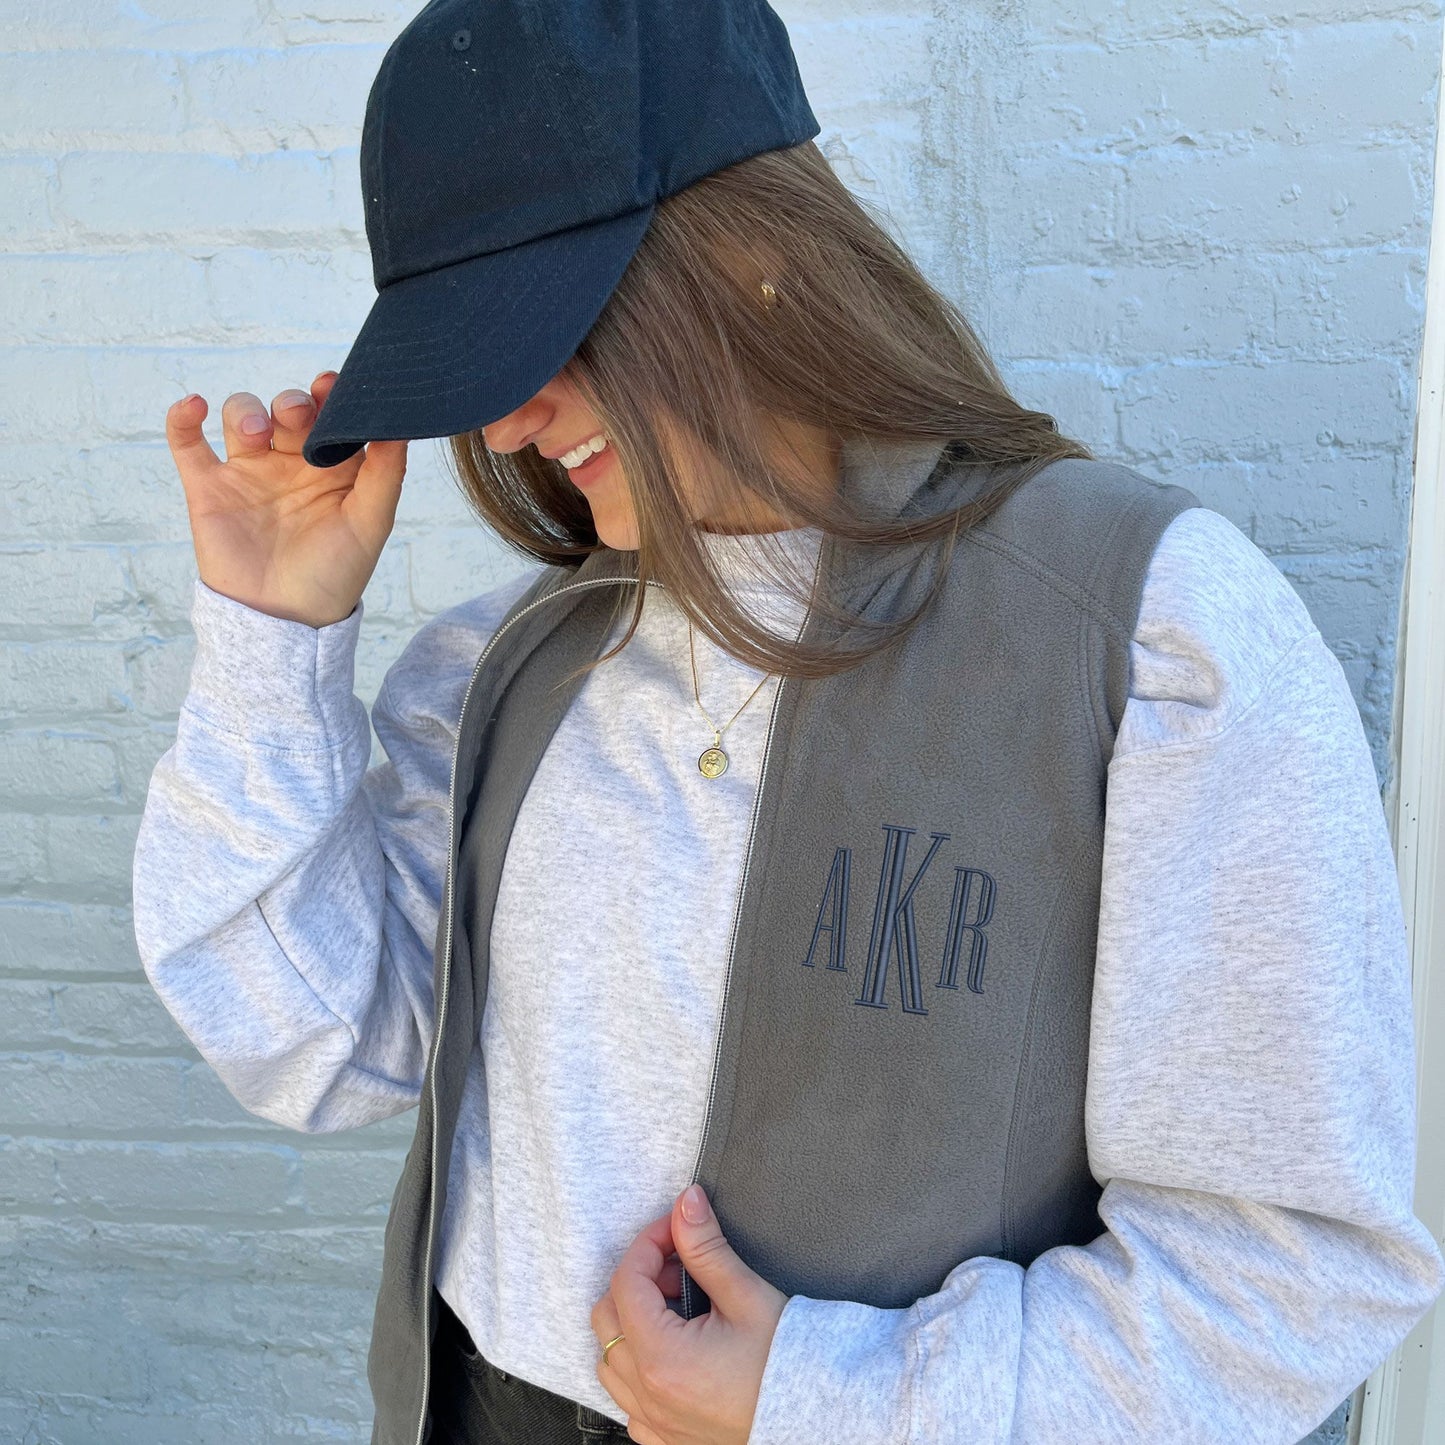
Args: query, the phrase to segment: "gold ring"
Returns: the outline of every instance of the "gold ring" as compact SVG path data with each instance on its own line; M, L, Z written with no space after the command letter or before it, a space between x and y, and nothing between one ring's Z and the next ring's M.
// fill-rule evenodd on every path
M615 1338L607 1342L603 1347L602 1362L604 1366L608 1363L608 1353L610 1349L624 1338L624 1334L618 1334Z

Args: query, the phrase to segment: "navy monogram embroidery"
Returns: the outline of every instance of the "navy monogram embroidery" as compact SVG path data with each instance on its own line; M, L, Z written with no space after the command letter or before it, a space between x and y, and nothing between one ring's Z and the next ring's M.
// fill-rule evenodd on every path
M931 832L932 843L910 879L907 873L908 842L917 829L883 823L885 841L862 986L855 1004L886 1009L891 960L896 960L902 1011L925 1016L914 896L941 845L950 839L949 833ZM969 942L966 976L968 990L982 995L987 945L986 927L992 917L997 887L992 875L977 867L956 867L937 988L957 989L965 936ZM826 970L846 971L847 930L852 849L840 846L835 852L826 880L813 932L803 966L813 968L821 937L827 935Z
M992 917L996 887L991 875L977 868L955 868L955 881L942 969L937 987L956 989L960 950L965 932L970 936L970 950L966 985L972 992L983 993L982 981L987 942L984 927ZM976 908L972 919L966 915L975 880L978 884Z
M904 1012L926 1014L923 1003L915 921L913 911L913 895L926 873L940 844L951 836L945 833L932 833L933 842L911 882L902 889L909 837L917 830L883 824L886 840L862 990L855 1004L886 1009L889 951L896 952Z
M802 962L811 968L820 933L826 932L829 936L827 969L841 971L845 970L846 934L851 849L838 847L827 880L808 954ZM824 917L828 917L832 920L825 924Z

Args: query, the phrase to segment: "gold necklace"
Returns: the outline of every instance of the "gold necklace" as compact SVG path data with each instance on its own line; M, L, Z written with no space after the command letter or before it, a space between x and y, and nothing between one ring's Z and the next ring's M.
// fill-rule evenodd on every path
M700 711L714 732L714 744L700 754L697 761L699 770L706 778L718 778L729 766L728 754L721 748L721 736L773 674L765 674L753 691L728 721L720 729L702 707L698 682L692 625L689 621L689 643L695 698Z

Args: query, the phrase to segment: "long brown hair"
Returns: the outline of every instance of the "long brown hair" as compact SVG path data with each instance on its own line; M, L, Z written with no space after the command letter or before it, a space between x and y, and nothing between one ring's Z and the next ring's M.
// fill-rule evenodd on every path
M621 280L563 372L605 428L627 483L638 523L637 578L657 578L699 631L743 662L767 672L820 677L850 666L893 642L921 614L946 574L959 531L982 521L1018 486L1056 458L1092 456L1083 444L1061 435L1052 417L1017 404L963 313L932 287L865 200L850 193L812 140L730 164L661 201ZM855 619L874 639L854 649L784 638L740 607L714 568L671 477L696 463L700 447L709 460L705 473L726 478L719 502L750 492L800 525L881 548L944 538L943 555L927 598L912 614L885 624ZM938 439L962 465L1005 466L1005 483L957 508L891 520L868 516L837 494L820 495L773 421L778 418L823 429L828 438ZM516 550L546 562L573 565L600 546L588 504L560 464L529 448L493 454L478 429L450 438L459 483L476 513ZM791 595L825 605L785 568L764 532L755 539L760 571ZM638 585L627 630L603 662L629 641L641 616L646 588ZM776 304L762 302L763 280L776 287Z

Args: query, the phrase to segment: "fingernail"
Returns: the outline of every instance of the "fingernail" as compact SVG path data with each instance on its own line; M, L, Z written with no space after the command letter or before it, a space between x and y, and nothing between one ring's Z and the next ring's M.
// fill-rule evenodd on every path
M682 1213L690 1223L699 1224L705 1222L709 1216L709 1210L706 1198L700 1187L694 1184L689 1186L684 1192L682 1203Z
M192 401L196 399L198 394L194 393L189 393L181 398L175 405L182 406L189 405Z
M309 393L298 390L289 390L282 393L277 403L280 408L285 409L310 404L312 399Z
M264 414L256 413L250 413L243 418L240 424L240 430L245 434L254 435L265 431L269 424L269 419Z

